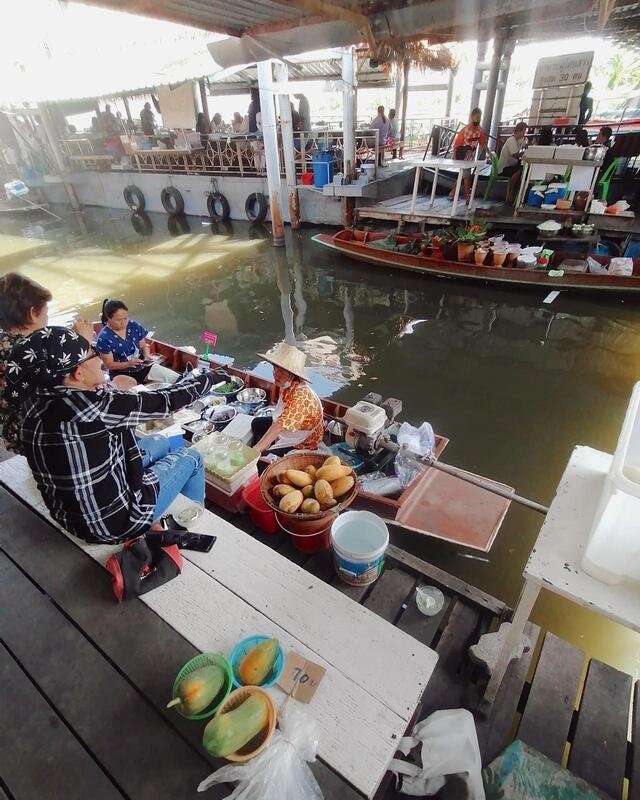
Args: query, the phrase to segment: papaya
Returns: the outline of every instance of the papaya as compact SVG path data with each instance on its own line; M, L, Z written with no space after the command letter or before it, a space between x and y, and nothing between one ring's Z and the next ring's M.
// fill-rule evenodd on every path
M190 716L200 713L212 703L223 688L225 681L225 675L222 669L215 665L207 665L187 674L179 683L176 690L176 697L167 704L168 708L177 706L183 715Z
M232 710L215 717L206 725L203 736L203 746L208 753L215 757L224 757L234 753L241 749L252 739L268 724L269 716L269 708L267 700L261 694L252 694L236 708Z
M271 671L278 655L279 647L279 643L277 639L268 639L261 642L250 650L244 657L237 668L237 676L243 685L261 685L265 680Z

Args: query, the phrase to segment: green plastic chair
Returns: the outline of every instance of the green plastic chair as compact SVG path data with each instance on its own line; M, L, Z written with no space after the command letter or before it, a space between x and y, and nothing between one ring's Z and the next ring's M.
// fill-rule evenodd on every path
M609 166L599 179L597 184L600 191L602 201L606 203L611 181L620 160L620 158L615 158L613 162Z
M500 177L499 168L499 160L497 155L493 154L491 162L491 170L484 196L484 200L487 200L492 189L496 182L501 180L504 181L505 179Z

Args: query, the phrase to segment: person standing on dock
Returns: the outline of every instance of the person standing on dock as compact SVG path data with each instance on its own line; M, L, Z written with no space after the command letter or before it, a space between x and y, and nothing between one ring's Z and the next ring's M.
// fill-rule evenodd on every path
M300 117L300 131L311 131L311 124L310 105L308 100L304 94L300 93L295 95L296 99L298 99L298 113Z
M510 179L507 191L507 203L513 202L515 198L515 193L520 181L522 170L520 154L525 144L525 139L527 131L527 124L523 122L519 122L515 127L512 135L504 143L501 150L498 165L499 174Z
M52 517L68 532L90 543L117 544L148 532L154 522L158 522L179 493L200 505L204 505L204 463L196 449L183 447L171 452L168 437L148 436L137 440L134 431L143 422L167 418L208 392L220 378L214 371L184 376L172 386L143 393L120 392L106 388L99 355L84 338L63 327L47 327L22 340L13 348L7 367L7 392L17 402L23 402L22 440L24 452L42 497Z
M479 156L481 152L491 155L489 147L488 137L480 125L482 112L480 108L475 108L470 112L469 123L458 132L453 142L454 159L459 160L475 160L477 151ZM471 170L464 169L463 174L463 182L465 201L469 204L471 188ZM454 200L454 188L449 195L449 199Z
M587 81L584 86L583 92L580 101L578 124L577 127L579 128L588 123L593 113L593 98L590 97L590 92L592 88L591 82Z
M388 117L384 114L384 106L380 105L377 109L377 115L373 119L370 126L372 130L378 130L379 135L378 138L379 145L378 160L378 166L383 166L383 159L384 149L390 134L390 126Z
M151 109L151 103L146 102L140 115L141 126L143 134L150 136L155 136L155 117Z
M392 159L396 159L397 155L398 129L398 122L396 116L396 110L392 108L389 111L388 120L389 118L389 144L392 148Z

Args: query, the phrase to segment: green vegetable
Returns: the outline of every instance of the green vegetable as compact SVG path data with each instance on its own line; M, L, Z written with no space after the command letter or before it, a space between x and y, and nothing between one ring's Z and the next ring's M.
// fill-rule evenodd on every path
M219 393L224 394L230 393L239 389L239 385L234 382L228 382L218 387L215 391Z

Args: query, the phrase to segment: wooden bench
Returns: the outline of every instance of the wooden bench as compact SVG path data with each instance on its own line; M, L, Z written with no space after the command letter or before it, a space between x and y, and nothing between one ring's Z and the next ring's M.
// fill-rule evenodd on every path
M287 650L294 650L325 667L326 674L308 709L319 725L319 757L365 797L373 797L385 774L386 769L420 702L437 660L435 652L385 619L352 599L208 511L194 524L193 529L219 537L210 554L187 552L182 576L144 597L142 601L197 650L229 652L238 640L258 631L276 636ZM49 517L24 459L16 457L0 465L0 480L44 518ZM83 545L74 539L70 539L94 559L102 563L115 548L97 545ZM165 686L163 699L167 697L176 667L158 672L153 679ZM284 693L276 688L277 701L284 701ZM46 666L42 664L40 680L46 680ZM121 610L113 604L113 617L125 612ZM176 508L187 502L179 497ZM380 604L384 604L384 595L380 592ZM146 777L153 781L152 770Z

